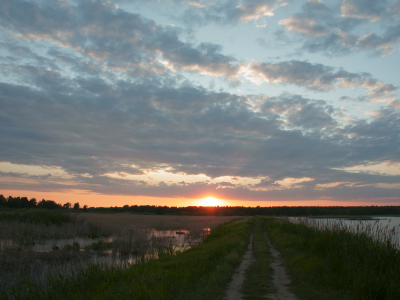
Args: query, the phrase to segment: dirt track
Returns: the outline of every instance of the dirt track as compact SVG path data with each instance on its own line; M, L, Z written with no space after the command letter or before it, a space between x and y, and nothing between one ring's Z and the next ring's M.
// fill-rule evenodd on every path
M285 267L282 264L282 260L280 257L280 253L272 244L266 234L263 234L267 240L272 254L274 258L274 262L270 265L274 269L273 282L278 291L276 294L269 294L265 296L269 299L276 300L299 300L296 296L288 290L287 285L290 284L290 280L286 273Z
M251 235L250 239L250 243L249 243L247 252L244 254L243 259L239 267L236 272L232 277L232 280L226 292L226 297L223 299L228 300L238 300L242 299L242 294L241 296L240 290L244 281L245 277L245 273L246 269L250 266L253 261L252 247L253 241L253 235Z
M266 234L263 234L267 240L272 254L274 258L274 262L270 264L274 270L273 283L277 290L277 293L265 295L265 299L278 300L299 300L294 294L289 291L287 285L290 284L290 280L286 273L285 267L282 264L282 260L280 256L280 252L273 246ZM253 263L254 259L252 251L253 236L251 235L250 241L247 252L246 252L240 265L236 272L232 277L232 280L226 292L225 300L241 300L243 295L239 292L245 279L245 272L248 267Z

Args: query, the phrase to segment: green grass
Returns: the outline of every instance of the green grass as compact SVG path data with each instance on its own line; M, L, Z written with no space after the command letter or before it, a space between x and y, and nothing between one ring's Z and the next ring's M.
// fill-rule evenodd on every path
M50 278L49 288L45 292L31 280L26 282L19 286L14 288L14 299L21 299L147 299L197 299L201 300L222 299L235 269L240 263L240 257L245 253L249 241L252 219L238 219L219 226L207 237L203 243L185 252L163 257L157 260L152 260L143 264L134 265L127 269L109 268L105 270L95 264L68 278ZM0 299L9 299L4 294Z
M64 223L67 223L71 221L71 215L63 213L59 211L52 210L38 209L22 209L9 212L0 212L0 221L10 222L12 221L16 221L28 223L41 224L47 225L47 226L51 224L60 225Z
M336 231L312 229L302 225L298 225L285 221L278 221L272 218L264 219L265 226L268 230L268 235L276 247L282 254L293 282L291 288L301 299L347 299L362 300L399 299L400 291L400 251L388 242L384 243L378 242L362 233L356 235L343 228Z
M273 278L273 270L270 265L273 259L268 243L264 235L263 226L260 218L256 218L255 225L253 231L253 254L254 258L253 262L245 272L245 279L241 291L244 299L265 299L265 295L276 292L276 290L272 282Z

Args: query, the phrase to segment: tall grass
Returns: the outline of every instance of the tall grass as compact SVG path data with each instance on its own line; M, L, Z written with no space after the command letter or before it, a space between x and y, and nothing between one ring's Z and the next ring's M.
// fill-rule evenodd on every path
M250 235L251 220L242 220L233 221L217 227L205 239L203 243L184 252L172 253L164 252L158 260L152 260L145 264L137 264L125 269L113 267L104 268L98 265L92 265L66 278L61 275L50 277L47 290L38 285L32 280L28 280L18 286L14 286L11 293L13 298L18 299L142 299L195 299L202 300L221 299L235 269L240 263L240 259L230 259L234 256L239 257L245 252ZM0 299L10 299L9 294L3 293Z
M365 222L362 220L350 222L346 222L341 219L318 219L303 217L299 217L297 218L290 218L290 221L296 224L300 224L318 230L324 230L333 231L337 232L344 231L351 233L357 236L365 235L372 238L377 241L384 244L391 243L395 248L400 248L400 224L396 227L390 228L390 218L389 223L385 226L382 226L377 219L374 223L370 222Z
M16 221L0 221L0 252L9 250L18 249L22 250L27 246L34 245L35 241L50 240L73 239L79 237L87 237L89 238L109 236L113 233L114 229L102 224L98 224L89 222L84 222L79 218L77 222L71 223L64 223L60 225L56 225L52 224L48 225L33 223L28 223Z
M320 223L305 218L296 220L297 224L286 221L270 219L265 219L265 224L268 229L268 234L272 241L282 253L288 264L295 283L298 294L306 293L305 289L310 288L315 290L314 296L309 297L309 299L339 299L348 297L354 299L366 300L371 299L399 299L400 291L400 251L392 241L393 235L393 230L370 225L348 226L342 222L330 223ZM329 298L328 294L332 294L336 291L341 291L338 295L333 298ZM371 228L375 228L374 233Z
M47 226L51 224L59 225L73 221L77 218L71 214L66 214L59 211L54 210L36 209L21 209L16 211L6 212L0 212L0 221L5 221L7 222L14 221L46 225Z

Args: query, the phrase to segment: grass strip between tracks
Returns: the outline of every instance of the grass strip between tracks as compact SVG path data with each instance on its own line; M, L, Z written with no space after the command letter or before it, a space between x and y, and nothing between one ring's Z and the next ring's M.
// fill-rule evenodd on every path
M238 219L219 226L207 237L203 243L182 253L170 256L166 255L158 259L142 264L134 265L127 269L109 268L105 270L95 265L82 269L79 273L67 278L50 278L49 288L44 291L32 281L27 281L14 289L13 299L110 299L197 299L201 300L222 299L226 288L230 281L233 273L240 263L240 258L246 250L249 240L251 227L254 219ZM0 299L8 299L7 295L0 293Z
M245 280L242 287L241 292L243 296L243 299L266 299L263 297L267 294L277 292L273 284L273 270L270 265L273 259L269 247L267 240L264 236L263 227L263 223L261 222L261 218L257 217L253 231L253 262L245 272Z

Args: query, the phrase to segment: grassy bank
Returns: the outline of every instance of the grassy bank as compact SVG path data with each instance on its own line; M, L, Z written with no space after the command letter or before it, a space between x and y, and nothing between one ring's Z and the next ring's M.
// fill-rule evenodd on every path
M252 220L246 219L239 219L219 226L213 230L203 243L187 251L173 255L163 254L160 259L150 261L144 264L134 265L127 269L109 268L105 270L97 266L91 266L68 278L52 278L46 291L36 286L33 282L27 281L21 285L14 288L14 298L19 299L149 299L221 299L235 269L240 263L240 258L246 250L249 239ZM1 299L8 299L4 293Z
M257 217L255 223L253 230L253 262L245 272L245 279L241 291L244 299L264 299L265 294L273 293L276 291L272 282L273 276L273 270L270 265L272 262L273 258L270 252L268 243L264 235L263 224L261 218Z
M377 241L361 232L357 234L351 233L347 228L325 229L320 230L297 224L293 224L287 221L265 218L264 222L268 235L278 250L281 252L293 281L292 290L302 299L361 299L366 300L371 299L398 299L400 292L400 252L388 241L384 243Z

